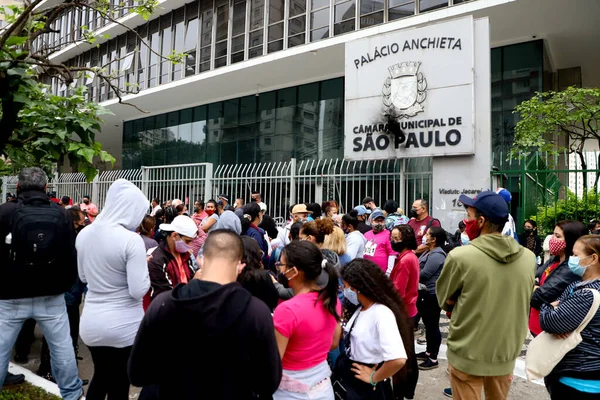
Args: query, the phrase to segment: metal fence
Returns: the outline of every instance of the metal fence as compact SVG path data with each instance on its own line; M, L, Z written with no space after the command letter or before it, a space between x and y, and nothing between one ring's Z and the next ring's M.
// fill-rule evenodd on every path
M406 209L415 198L431 199L431 159L361 161L331 160L298 161L292 158L291 161L257 164L222 165L215 168L209 163L144 167L138 170L118 170L102 172L89 184L82 173L60 174L49 183L49 191L55 192L58 198L66 195L78 202L83 195L90 195L93 201L100 209L104 206L108 189L113 182L123 177L137 185L149 199L156 198L162 201L178 198L191 205L197 200L207 200L223 194L228 195L232 205L237 197L249 201L252 191L261 192L262 199L268 206L268 213L280 223L289 216L289 206L299 203L315 202L319 204L327 200L334 200L339 203L341 213L347 212L360 203L365 196L373 197L377 205L381 206L389 199L393 199ZM2 200L6 202L6 194L16 192L16 177L3 177Z
M596 180L599 176L598 161L598 152L592 151L583 154L585 163L581 162L579 155L565 152L559 154L549 153L532 153L522 158L513 158L501 153L494 155L492 177L496 182L496 186L508 188L512 192L511 213L517 222L517 230L521 232L524 221L531 219L536 221L538 225L538 231L543 234L548 234L552 232L557 221L569 219L578 220L587 223L598 218L600 211L600 206L598 202L598 189Z

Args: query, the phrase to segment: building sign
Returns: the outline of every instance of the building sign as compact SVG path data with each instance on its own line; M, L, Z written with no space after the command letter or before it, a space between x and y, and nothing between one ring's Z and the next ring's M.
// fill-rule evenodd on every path
M352 160L373 159L386 159L431 156L465 155L474 153L474 23L471 16L460 19L419 28L403 30L346 43L345 53L345 157Z

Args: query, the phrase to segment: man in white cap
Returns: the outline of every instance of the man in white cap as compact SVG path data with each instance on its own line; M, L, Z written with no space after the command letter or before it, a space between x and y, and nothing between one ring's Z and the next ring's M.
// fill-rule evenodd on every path
M182 215L176 217L171 224L161 224L159 227L165 238L156 249L149 260L148 265L151 284L150 298L143 301L146 309L150 302L160 293L170 290L180 283L188 283L193 277L196 271L190 246L198 232L198 228L195 222L187 216Z

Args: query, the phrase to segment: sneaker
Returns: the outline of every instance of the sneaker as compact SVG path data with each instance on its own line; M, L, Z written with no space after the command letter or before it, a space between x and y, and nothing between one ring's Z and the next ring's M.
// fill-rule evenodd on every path
M427 343L425 338L418 338L417 340L417 344L422 345L426 345L426 343Z
M13 374L9 372L8 371L5 379L4 384L5 385L11 385L20 384L24 382L26 377L22 374Z
M28 356L26 355L22 355L16 354L14 357L15 364L16 363L21 364L25 364L29 362Z
M447 397L453 398L452 397L452 389L450 388L445 388L443 391L444 395Z
M426 352L422 352L415 355L415 356L417 360L425 360L429 359L429 355Z
M429 370L434 369L439 367L439 365L438 361L434 361L429 358L422 363L418 365L418 368L421 370Z

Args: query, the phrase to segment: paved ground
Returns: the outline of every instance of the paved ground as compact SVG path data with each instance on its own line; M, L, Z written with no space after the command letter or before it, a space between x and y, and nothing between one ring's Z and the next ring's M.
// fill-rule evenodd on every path
M445 343L448 333L448 326L449 322L446 316L442 315L440 326L442 331L443 343L440 358L440 368L430 371L420 371L420 375L417 390L416 400L434 399L442 399L446 398L442 392L445 387L449 387L449 383L448 376L446 372L447 363L445 359ZM549 399L544 386L534 383L528 382L522 378L515 376L509 397L509 399L521 400L542 400ZM84 358L79 364L80 377L83 379L91 379L93 372L93 365L90 354L85 345L81 343L80 348L80 356ZM29 362L21 366L35 372L39 364L39 356L41 345L41 332L36 328L36 341L33 346ZM522 370L525 352L532 337L528 336L523 346L522 358L517 363L517 374L523 376ZM132 387L130 394L130 399L137 399L139 395L139 389ZM423 351L420 348L416 351Z

